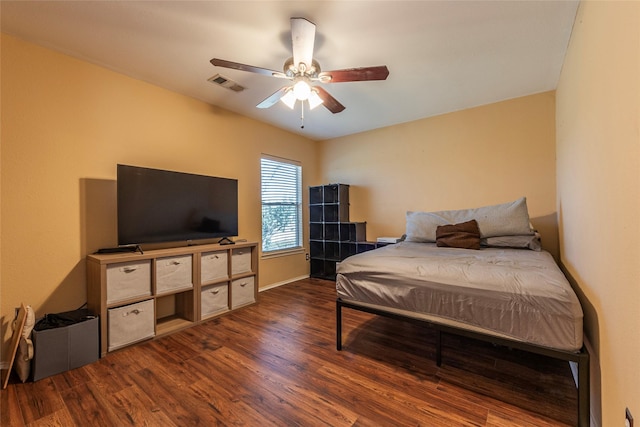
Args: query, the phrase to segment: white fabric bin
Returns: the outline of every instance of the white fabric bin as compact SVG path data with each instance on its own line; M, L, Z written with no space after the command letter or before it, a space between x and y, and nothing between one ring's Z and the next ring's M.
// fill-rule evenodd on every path
M232 309L236 308L243 305L255 302L255 279L253 275L249 277L243 278L232 281Z
M219 279L228 278L228 258L227 251L215 251L201 254L201 285Z
M228 287L228 283L223 283L225 284L214 285L203 287L201 291L201 317L204 318L211 315L229 310L228 294L229 296Z
M160 294L178 290L188 289L193 287L192 278L192 255L179 256L159 258L156 261L156 294Z
M232 250L232 275L235 275L252 271L251 270L251 248L241 248Z
M130 299L142 297L151 295L151 260L145 260L113 264L106 266L106 291L107 295L106 300L107 304L111 304Z
M155 323L154 300L150 299L145 301L108 310L108 351L112 351L121 347L155 336Z

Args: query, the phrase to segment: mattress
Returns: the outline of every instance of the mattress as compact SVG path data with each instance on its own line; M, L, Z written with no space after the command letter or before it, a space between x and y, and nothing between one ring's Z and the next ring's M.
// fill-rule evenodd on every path
M378 308L447 325L564 351L578 351L582 348L583 330L583 312L577 297L567 280L549 253L523 249L489 248L474 250L441 247L428 243L402 242L352 256L338 264L336 283L338 297L345 301Z

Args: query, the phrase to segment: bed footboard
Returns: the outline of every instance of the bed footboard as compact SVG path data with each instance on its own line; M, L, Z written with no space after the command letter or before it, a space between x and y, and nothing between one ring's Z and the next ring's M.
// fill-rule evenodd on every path
M589 354L584 345L580 352L557 350L549 348L480 333L450 326L437 324L428 320L411 317L368 306L363 306L337 298L336 303L336 347L338 351L342 350L342 311L343 307L404 321L408 321L435 329L437 333L436 348L436 364L441 367L442 359L442 353L441 349L442 333L447 333L471 338L550 357L576 363L578 368L578 426L583 427L590 426L590 376Z

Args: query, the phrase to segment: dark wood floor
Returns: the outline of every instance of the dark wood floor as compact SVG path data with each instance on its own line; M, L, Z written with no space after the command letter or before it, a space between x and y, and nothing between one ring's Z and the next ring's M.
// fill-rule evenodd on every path
M136 425L159 426L223 425L272 426L465 426L550 426L575 425L576 393L567 363L454 336L444 336L443 365L437 368L434 356L435 333L412 324L344 309L344 349L339 353L335 347L335 283L328 281L309 279L261 292L259 303L172 335L112 353L93 364L32 383L18 384L13 377L9 387L1 392L1 426L117 426Z

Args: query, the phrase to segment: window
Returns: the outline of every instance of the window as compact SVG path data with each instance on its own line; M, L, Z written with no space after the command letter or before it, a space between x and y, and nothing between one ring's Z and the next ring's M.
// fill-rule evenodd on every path
M261 160L261 187L262 209L262 249L263 253L302 248L302 173L301 166L295 162L282 159L276 159L264 156Z

